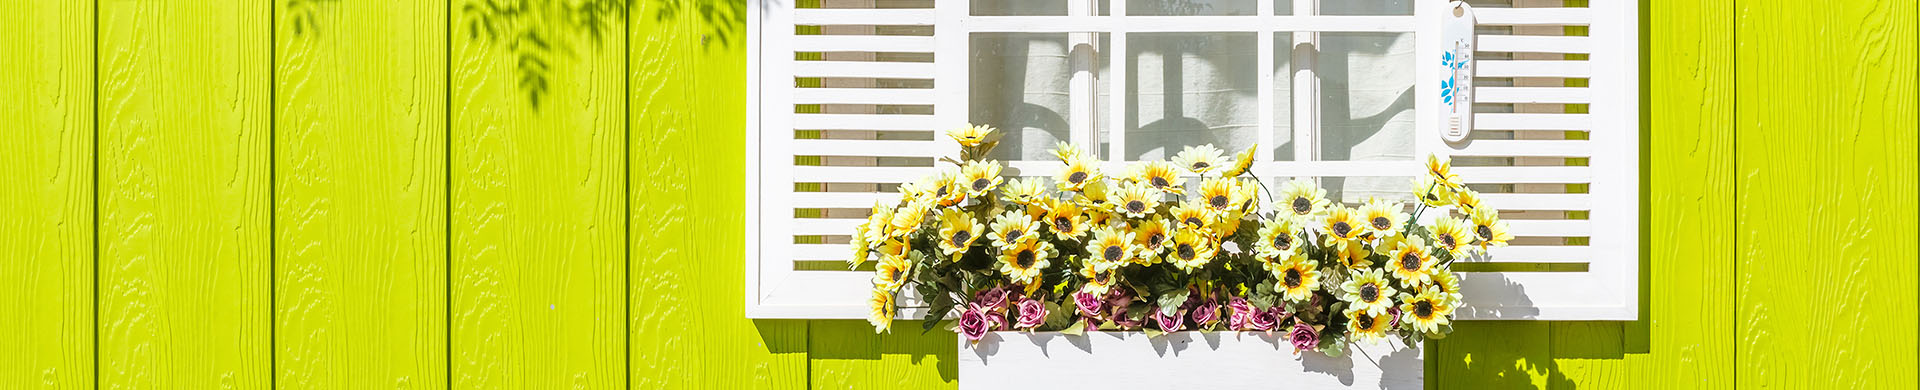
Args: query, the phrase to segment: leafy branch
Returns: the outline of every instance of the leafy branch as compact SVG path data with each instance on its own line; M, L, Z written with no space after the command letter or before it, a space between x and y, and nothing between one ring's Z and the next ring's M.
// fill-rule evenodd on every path
M628 7L627 0L469 0L462 7L468 38L507 48L515 59L519 88L526 93L530 105L538 111L543 96L549 92L554 60L560 56L571 57L577 55L574 39L583 39L593 49L598 49L611 35L619 32L625 21Z

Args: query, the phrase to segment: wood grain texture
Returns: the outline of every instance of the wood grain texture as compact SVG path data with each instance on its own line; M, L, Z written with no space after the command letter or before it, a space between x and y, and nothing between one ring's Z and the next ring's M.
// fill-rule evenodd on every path
M95 385L95 277L95 189L94 10L92 2L57 1L8 1L0 7L0 68L0 127L7 136L0 143L0 155L7 159L0 167L0 238L0 375L0 389L92 389Z
M1464 322L1455 328L1455 332L1442 341L1429 343L1427 348L1439 348L1437 389L1515 389L1559 387L1567 383L1566 378L1553 376L1548 327L1549 322L1527 321L1478 321Z
M809 331L810 389L946 389L957 388L958 367L957 362L956 334L942 327L922 334L920 321L894 321L892 333L875 335L872 325L860 320L812 320Z
M351 1L309 3L305 8L287 9L286 2L276 1L275 84L276 272L275 300L277 385L282 389L447 389L446 127L447 3L443 1ZM301 17L312 23L295 28Z
M1917 337L1916 258L1916 201L1916 129L1920 129L1916 77L1916 1L1822 2L1755 0L1738 3L1736 77L1741 92L1737 107L1737 246L1743 262L1738 269L1738 386L1750 388L1916 388Z
M744 196L746 58L744 0L712 3L710 15L689 12L699 4L689 1L639 1L629 25L629 174L636 179L631 183L630 286L630 373L633 389L803 389L807 387L807 321L798 320L750 320L743 317Z
M202 0L182 2L104 2L100 11L99 92L99 384L102 389L260 389L269 387L271 371L271 145L269 139L270 3L257 1Z
M451 95L452 277L452 386L461 389L625 389L626 385L626 120L624 26L596 45L579 35L548 36L548 45L572 48L571 54L546 56L550 87L537 109L529 104L516 65L519 57L502 45L491 44L469 35L465 13L455 12ZM456 10L467 0L454 0Z

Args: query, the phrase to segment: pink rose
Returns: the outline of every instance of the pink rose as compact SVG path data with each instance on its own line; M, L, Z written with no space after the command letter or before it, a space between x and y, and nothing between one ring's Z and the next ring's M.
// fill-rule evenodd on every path
M1043 304L1037 300L1023 298L1017 304L1019 311L1015 328L1026 329L1033 329L1043 324L1045 320L1047 312Z
M1006 305L1008 297L1008 292L1005 288L995 287L977 292L973 303L994 311L1002 310Z
M1249 314L1247 321L1247 329L1257 331L1270 331L1276 328L1279 319L1276 314L1277 310L1255 310Z
M978 304L970 304L970 310L980 312L984 318L986 325L989 330L1006 330L1006 322L1004 314L999 313L997 309Z
M1396 306L1390 306L1387 313L1391 320L1389 324L1389 328L1396 328L1399 326L1401 310Z
M1302 321L1295 321L1293 329L1289 332L1288 337L1289 342L1293 345L1297 352L1304 350L1312 350L1318 345L1318 337L1313 328Z
M1211 299L1206 302L1197 306L1192 313L1191 316L1197 327L1205 327L1215 323L1218 319L1219 305Z
M1101 318L1101 312L1105 303L1099 296L1083 291L1074 294L1075 304L1079 311L1082 317L1096 319Z
M990 324L988 324L987 315L976 309L970 309L963 312L958 321L959 329L961 334L971 341L979 341L988 331Z
M1247 322L1251 314L1255 309L1247 299L1240 297L1234 297L1229 300L1228 308L1231 310L1228 319L1228 327L1233 330L1245 330Z
M1163 332L1176 332L1182 329L1185 313L1182 311L1177 311L1172 315L1163 315L1163 312L1157 308L1155 308L1152 316Z

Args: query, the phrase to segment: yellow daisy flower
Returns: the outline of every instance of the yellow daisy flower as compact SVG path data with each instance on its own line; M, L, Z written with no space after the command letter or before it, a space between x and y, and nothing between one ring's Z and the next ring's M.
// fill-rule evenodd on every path
M1076 192L1084 190L1091 183L1101 181L1102 177L1096 162L1088 159L1075 159L1068 162L1066 167L1055 178L1057 187L1064 191L1072 191Z
M1195 174L1204 174L1216 168L1221 168L1227 164L1221 150L1210 145L1192 146L1186 147L1170 161Z
M1476 191L1468 190L1462 190L1455 193L1454 204L1463 215L1471 215L1482 207L1482 199Z
M1458 304L1463 297L1460 291L1460 287L1458 279L1449 269L1442 267L1435 267L1430 275L1431 283L1422 287L1436 289L1450 299L1450 303Z
M988 125L970 125L949 130L946 134L961 145L967 147L973 147L978 146L996 130Z
M1443 185L1439 185L1430 177L1421 177L1412 180L1412 194L1422 203L1431 207L1444 207L1454 204L1455 191Z
M1162 196L1158 192L1143 184L1133 183L1120 185L1118 201L1118 207L1120 212L1131 218L1144 218L1154 213L1158 209Z
M964 186L970 197L982 197L987 195L999 186L1003 180L1000 176L1001 166L997 161L973 161L967 163L962 169L962 177L958 182Z
M1216 212L1215 215L1219 217L1209 226L1215 237L1219 237L1223 240L1236 234L1242 223L1246 215L1235 210L1234 211Z
M1429 272L1434 268L1436 261L1429 253L1423 239L1417 236L1400 240L1393 248L1389 256L1388 267L1394 277L1400 281L1402 286L1412 287L1431 282Z
M1081 291L1098 296L1104 296L1117 281L1115 269L1117 265L1094 261L1084 262L1079 272L1085 282L1082 286Z
M947 210L941 214L938 246L945 255L949 256L951 261L958 261L978 239L984 236L985 227L967 213L959 210Z
M1288 215L1296 219L1305 220L1321 213L1328 208L1331 202L1325 198L1326 191L1309 179L1294 179L1283 185L1280 198L1275 206L1282 209L1282 215Z
M1329 248L1340 263L1351 269L1364 269L1372 266L1373 262L1370 257L1374 253L1361 245L1356 243L1348 245L1339 245Z
M1109 188L1108 182L1103 180L1088 183L1084 186L1083 190L1074 197L1074 202L1090 210L1103 210L1110 211L1114 208L1110 200L1108 188Z
M1140 165L1138 172L1130 178L1162 192L1174 194L1183 194L1185 179L1180 173L1179 168L1171 163L1160 161L1154 161Z
M1213 222L1215 215L1211 210L1201 203L1190 201L1175 205L1170 211L1174 221L1178 222L1181 226L1190 227L1204 227L1208 226Z
M1150 219L1141 223L1132 230L1140 254L1133 259L1135 263L1144 265L1158 262L1158 255L1166 249L1170 235L1168 231L1170 223L1158 219Z
M1263 256L1278 258L1287 258L1298 252L1296 244L1300 237L1300 232L1296 224L1289 219L1277 219L1266 223L1259 232L1259 241L1255 246L1256 252Z
M1303 254L1295 254L1275 266L1270 270L1276 279L1275 290L1281 293L1284 299L1291 302L1303 302L1312 297L1314 291L1319 290L1320 276L1318 264L1310 260Z
M1011 203L1026 205L1036 204L1046 197L1040 178L1016 178L1008 181L1005 185L1001 186L1002 198Z
M889 235L896 238L904 237L916 230L922 223L929 212L931 208L930 204L916 202L908 205L895 212L892 220L890 224L892 230Z
M882 243L876 250L879 257L883 260L889 257L906 258L912 250L912 245L910 240L900 239L891 239Z
M1326 245L1337 245L1342 248L1350 243L1356 243L1366 231L1366 222L1361 216L1353 210L1340 205L1334 205L1326 215L1324 219Z
M924 196L930 198L932 202L942 207L950 207L958 204L969 196L969 192L963 187L960 181L950 173L942 173Z
M1238 177L1248 172L1254 161L1254 154L1258 147L1258 144L1254 144L1242 152L1236 155L1233 165L1225 170L1221 176L1224 177Z
M1035 221L1026 215L1016 211L1010 211L995 218L991 226L991 232L988 237L996 246L1004 248L1012 245L1017 241L1037 235L1038 227Z
M893 319L896 313L896 309L894 303L893 293L885 290L876 289L872 291L869 302L870 310L868 318L869 323L875 328L876 333L887 331L890 327Z
M1139 248L1135 247L1133 234L1125 229L1113 227L1104 227L1094 230L1094 240L1088 244L1086 248L1089 254L1094 257L1095 262L1102 262L1108 264L1119 264L1129 261L1133 254L1137 252Z
M891 223L895 208L876 202L872 209L866 224L866 241L870 243L878 243L891 236Z
M1258 184L1243 180L1238 182L1239 196L1241 201L1239 213L1255 213L1259 211L1260 187Z
M1440 326L1449 324L1451 316L1454 310L1453 304L1447 295L1435 288L1430 287L1419 291L1417 295L1403 293L1399 295L1401 323L1407 325L1412 329L1431 334L1438 332Z
M1202 182L1199 192L1201 202L1216 213L1225 212L1241 205L1240 194L1235 182L1226 178L1207 178Z
M1047 228L1060 238L1067 238L1078 237L1088 231L1090 225L1080 207L1074 204L1066 202L1061 202L1053 206L1043 221Z
M1464 184L1460 176L1451 172L1450 157L1445 157L1433 154L1430 154L1427 163L1427 173L1432 180L1439 184L1447 187L1451 189L1458 189L1463 188Z
M903 256L885 256L877 264L873 281L876 288L883 289L890 292L898 290L905 282L913 263Z
M1349 303L1349 308L1364 310L1368 313L1383 316L1392 304L1391 298L1396 292L1381 270L1374 269L1362 271L1354 271L1341 287L1341 299Z
M1206 235L1194 229L1178 229L1172 237L1171 253L1169 260L1180 270L1191 272L1204 266L1212 259L1216 252L1212 239Z
M1061 162L1070 162L1083 158L1090 155L1080 148L1066 142L1057 142L1055 148L1049 152L1056 156Z
M1435 242L1435 247L1445 250L1449 255L1451 259L1460 259L1466 256L1468 250L1476 239L1469 224L1465 221L1456 218L1442 217L1436 220L1432 231Z
M1384 310L1377 312L1355 308L1350 308L1343 313L1348 317L1348 335L1351 340L1361 342L1371 342L1383 339L1387 336L1392 319Z
M867 224L856 225L854 234L851 237L849 242L852 252L852 256L848 259L849 269L856 268L868 260L870 256L871 247L867 240Z
M1390 202L1376 198L1371 198L1360 208L1360 215L1365 224L1365 234L1374 238L1392 237L1400 234L1408 215L1402 211L1403 207L1398 202Z
M1053 246L1035 236L1030 236L1014 242L1015 243L1002 249L999 259L999 270L1012 281L1019 284L1034 284L1044 268L1050 265L1050 258L1054 253Z
M1472 227L1479 249L1483 252L1492 247L1505 247L1514 237L1509 231L1507 223L1499 219L1497 210L1489 208L1478 208L1471 216Z

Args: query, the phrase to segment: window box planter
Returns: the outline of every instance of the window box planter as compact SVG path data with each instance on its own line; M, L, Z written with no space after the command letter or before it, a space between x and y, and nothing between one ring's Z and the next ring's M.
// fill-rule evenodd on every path
M1186 331L1151 337L1139 332L1089 332L1084 335L1067 335L1055 332L1032 333L1006 331L989 333L977 346L958 336L960 389L1064 388L1271 388L1282 384L1289 388L1316 388L1419 389L1424 385L1423 352L1417 347L1409 348L1398 340L1391 339L1375 343L1352 345L1344 356L1332 357L1309 351L1296 355L1281 333L1203 332Z

